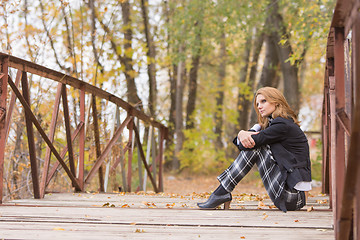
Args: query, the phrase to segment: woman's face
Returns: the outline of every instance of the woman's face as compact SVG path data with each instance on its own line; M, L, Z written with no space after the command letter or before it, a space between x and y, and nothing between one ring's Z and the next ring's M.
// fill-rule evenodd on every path
M261 116L263 117L267 117L269 116L275 111L276 107L275 103L272 103L268 102L262 94L258 94L256 98L256 105L258 109Z

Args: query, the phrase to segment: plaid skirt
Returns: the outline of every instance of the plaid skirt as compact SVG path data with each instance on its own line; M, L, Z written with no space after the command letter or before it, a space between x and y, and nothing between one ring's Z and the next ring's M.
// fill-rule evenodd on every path
M306 204L305 199L305 192L289 188L286 183L286 170L281 170L272 155L269 144L258 148L244 151L240 151L240 153L231 165L221 174L217 178L222 185L228 192L232 192L235 187L241 180L251 169L256 164L258 168L260 175L266 190L270 198L277 207L284 212L297 210L301 208Z

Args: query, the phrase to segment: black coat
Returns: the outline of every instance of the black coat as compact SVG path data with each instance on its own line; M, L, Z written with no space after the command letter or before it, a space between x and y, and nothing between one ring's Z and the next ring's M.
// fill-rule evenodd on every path
M268 144L272 152L273 156L283 173L285 173L283 177L286 178L287 185L292 188L299 182L304 181L311 182L311 164L309 154L309 147L307 139L305 135L298 125L291 119L281 118L283 117L278 117L273 119L267 128L252 136L255 142L255 148L257 148ZM250 150L242 145L240 141L238 146L237 141L237 137L235 137L234 144L241 150Z

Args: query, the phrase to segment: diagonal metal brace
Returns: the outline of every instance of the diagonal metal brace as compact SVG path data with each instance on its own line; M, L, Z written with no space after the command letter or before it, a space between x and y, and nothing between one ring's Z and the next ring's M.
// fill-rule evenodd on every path
M5 119L6 113L6 109L2 107L0 107L0 122L4 121L2 120Z

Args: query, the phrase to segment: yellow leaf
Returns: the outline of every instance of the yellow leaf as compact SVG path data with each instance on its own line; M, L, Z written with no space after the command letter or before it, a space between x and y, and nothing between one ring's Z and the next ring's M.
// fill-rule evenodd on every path
M55 227L54 229L53 227L53 230L58 231L65 231L65 229L59 227Z

